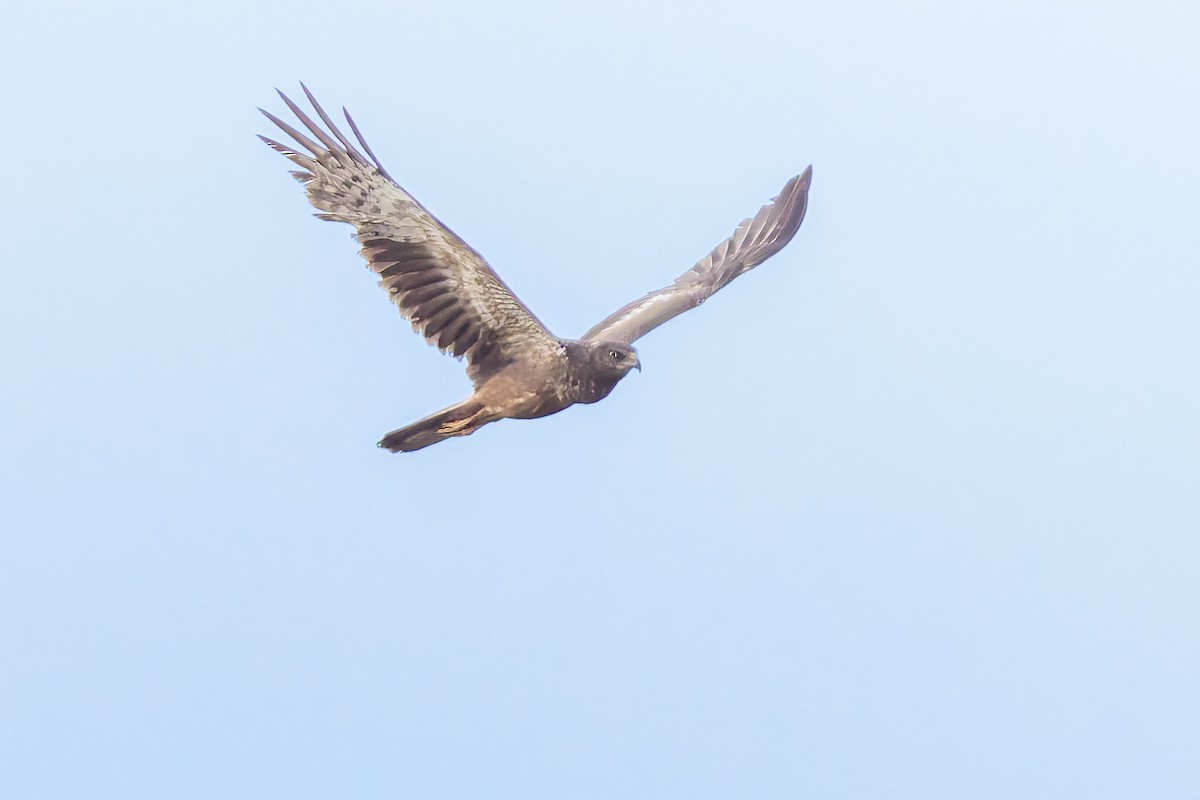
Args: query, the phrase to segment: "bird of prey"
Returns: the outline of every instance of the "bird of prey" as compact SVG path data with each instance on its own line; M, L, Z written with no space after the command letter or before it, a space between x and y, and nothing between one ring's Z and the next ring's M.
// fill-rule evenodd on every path
M467 399L387 435L377 444L393 452L415 451L453 437L471 434L486 424L507 418L532 419L556 413L576 403L594 403L606 397L623 377L642 366L632 343L663 323L696 306L783 248L794 237L805 215L812 169L790 179L773 201L738 226L732 236L668 286L633 301L595 325L580 339L559 339L512 292L485 260L394 181L368 146L349 113L342 109L361 151L339 129L303 84L302 88L324 126L319 125L281 91L279 96L315 140L264 109L262 113L297 143L289 146L260 135L261 140L300 167L291 174L307 186L307 195L319 218L354 225L363 256L400 312L429 343L465 361L475 391Z

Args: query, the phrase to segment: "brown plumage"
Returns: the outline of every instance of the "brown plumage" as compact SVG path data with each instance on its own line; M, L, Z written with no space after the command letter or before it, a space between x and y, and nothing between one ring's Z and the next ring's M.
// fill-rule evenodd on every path
M316 141L270 113L262 112L300 146L300 151L265 137L259 138L301 167L291 173L307 186L307 193L320 218L354 225L362 254L399 310L431 344L463 360L476 390L467 400L386 435L378 445L394 452L416 450L455 436L468 435L488 423L505 418L535 418L555 413L577 403L592 403L604 398L627 373L641 364L631 343L662 323L698 305L735 278L767 259L790 241L804 218L812 167L787 182L779 196L738 227L733 235L670 286L632 302L597 325L579 340L557 339L506 286L481 256L433 216L388 175L345 110L346 121L362 149L362 153L348 140L302 84L305 94L325 127L318 125L281 91L279 96Z

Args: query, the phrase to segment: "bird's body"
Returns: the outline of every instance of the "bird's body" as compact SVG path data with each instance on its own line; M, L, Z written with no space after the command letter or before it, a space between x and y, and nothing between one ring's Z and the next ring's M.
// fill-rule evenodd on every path
M472 396L466 401L385 436L379 445L397 451L410 451L453 436L469 435L483 425L502 418L533 419L551 415L576 404L590 404L606 398L631 368L640 368L636 355L619 343L564 340L556 353L527 360L517 360L503 368L478 386ZM596 368L596 361L611 361L610 368ZM630 353L631 363L623 363L626 351ZM614 360L609 353L621 354L622 361Z
M417 450L448 438L470 434L486 424L504 418L532 419L553 414L577 403L594 403L606 397L623 377L641 364L631 343L660 324L693 307L783 247L797 231L804 216L812 167L787 183L779 197L737 228L734 234L672 285L631 303L592 328L579 341L555 337L509 289L481 256L441 223L392 180L371 151L347 113L346 118L366 157L350 143L306 89L305 93L328 130L321 128L281 92L284 101L318 141L312 140L272 114L262 112L312 155L307 155L262 136L263 140L302 168L292 174L307 185L308 197L323 219L354 224L363 255L393 301L418 332L445 352L465 359L475 392L464 401L385 436L379 445L394 452Z

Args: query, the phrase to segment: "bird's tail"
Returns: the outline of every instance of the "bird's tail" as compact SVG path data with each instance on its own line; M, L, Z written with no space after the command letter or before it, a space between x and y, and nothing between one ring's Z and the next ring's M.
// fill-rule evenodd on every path
M473 399L468 399L405 427L390 432L378 443L379 447L395 452L409 452L418 450L456 436L469 435L491 419L481 419L484 409L483 404Z

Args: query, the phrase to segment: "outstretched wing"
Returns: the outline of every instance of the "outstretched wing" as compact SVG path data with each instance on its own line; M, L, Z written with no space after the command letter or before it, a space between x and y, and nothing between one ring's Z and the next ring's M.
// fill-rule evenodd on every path
M355 148L302 84L303 90L327 129L320 127L281 91L279 95L317 142L268 112L261 112L295 141L308 154L262 136L262 140L302 168L291 174L306 185L308 198L322 219L348 223L356 227L361 253L401 312L426 339L441 350L466 359L470 376L477 384L511 361L538 357L559 349L559 342L503 282L480 255L434 217L389 176L371 150L348 113L342 110L366 157Z
M811 165L803 173L790 179L777 197L761 208L754 218L745 220L739 225L733 235L669 286L649 294L625 306L595 326L584 335L585 340L598 339L631 343L665 322L702 303L734 279L757 266L779 251L793 238L804 218L812 173Z

